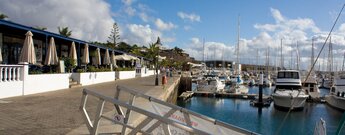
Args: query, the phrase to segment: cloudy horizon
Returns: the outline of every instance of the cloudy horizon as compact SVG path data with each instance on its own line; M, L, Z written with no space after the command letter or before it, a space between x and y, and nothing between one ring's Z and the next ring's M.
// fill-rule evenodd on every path
M280 65L280 43L283 39L283 51L285 67L296 67L297 45L301 61L301 69L307 69L310 65L311 48L312 40L314 40L315 58L319 52L341 7L341 1L337 0L326 5L324 1L316 1L311 4L307 2L291 1L288 3L270 2L252 2L258 7L245 5L245 2L221 2L191 1L191 3L168 1L122 0L117 1L95 0L51 0L47 1L33 0L21 0L17 1L3 0L0 5L0 13L6 14L11 21L22 24L34 27L38 26L43 27L47 27L47 31L57 33L57 27L69 27L72 31L72 37L88 41L98 41L105 42L110 33L113 23L117 22L119 25L121 40L130 44L134 44L147 46L149 43L153 43L159 35L165 47L172 48L176 46L183 49L187 53L198 60L208 60L212 59L223 60L236 60L235 52L237 43L237 22L240 17L240 63L255 64L265 64L267 51L269 48L270 60L270 65ZM345 49L345 15L343 13L333 31L332 37L334 64L339 70L342 65ZM321 63L320 69L325 70L324 66L327 62L328 46L328 42L327 45L321 54L319 60ZM295 4L301 4L293 8L285 8ZM204 49L203 44L205 45L206 54L202 54ZM311 7L304 7L307 5ZM210 9L207 7L214 7Z

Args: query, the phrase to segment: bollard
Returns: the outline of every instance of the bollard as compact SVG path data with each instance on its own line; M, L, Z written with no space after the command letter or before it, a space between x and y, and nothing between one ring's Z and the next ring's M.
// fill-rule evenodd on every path
M165 75L163 75L162 78L162 85L166 84L167 83L167 79Z
M262 105L263 103L263 99L262 98L263 92L262 88L263 84L263 75L261 72L260 76L259 85L259 104Z

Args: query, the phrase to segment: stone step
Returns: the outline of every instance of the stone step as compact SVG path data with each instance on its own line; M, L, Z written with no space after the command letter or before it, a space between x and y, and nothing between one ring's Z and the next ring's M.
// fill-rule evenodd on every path
M70 83L69 88L73 88L82 87L82 85L80 84L71 84Z
M77 84L78 84L78 82L72 81L69 82L70 85Z

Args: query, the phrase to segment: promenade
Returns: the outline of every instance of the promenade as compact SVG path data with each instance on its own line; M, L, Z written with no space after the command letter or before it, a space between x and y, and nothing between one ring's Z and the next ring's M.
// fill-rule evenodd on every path
M96 91L108 96L113 97L116 90L116 86L119 85L138 90L143 93L145 93L153 97L160 98L166 93L161 84L161 78L159 78L160 86L154 86L155 76L146 77L123 80L118 80L110 82L76 88L67 89L50 92L10 98L0 99L0 135L4 134L8 135L31 134L68 134L81 133L79 132L70 132L81 127L86 123L82 117L82 114L79 108L81 102L82 90L84 88ZM179 79L179 75L174 77L169 77L168 83L165 88L172 86ZM96 110L97 102L88 102L88 111L93 112ZM110 104L106 104L104 109L104 113L113 110L113 105ZM94 116L94 113L90 113L90 116ZM127 98L125 95L120 98ZM38 83L36 87L40 87Z

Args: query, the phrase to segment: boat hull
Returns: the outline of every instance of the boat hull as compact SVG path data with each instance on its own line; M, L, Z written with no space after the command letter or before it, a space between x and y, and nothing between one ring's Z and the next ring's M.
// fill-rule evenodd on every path
M290 110L288 109L292 108L292 110L299 110L304 108L305 103L308 96L306 95L300 96L298 97L286 96L274 94L272 94L273 99L274 103L274 106L279 109Z
M332 107L345 111L345 98L343 97L338 97L334 95L327 95L326 94L325 99L328 105L332 106Z

